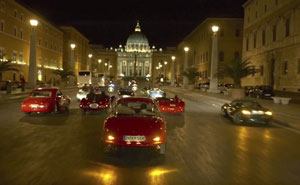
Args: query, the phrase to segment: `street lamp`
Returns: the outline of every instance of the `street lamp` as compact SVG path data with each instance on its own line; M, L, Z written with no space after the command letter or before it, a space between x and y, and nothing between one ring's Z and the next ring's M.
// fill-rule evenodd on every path
M92 59L93 55L91 54L88 55L89 61L89 65L88 63L89 67L89 70L92 71Z
M186 71L188 66L188 55L189 47L184 47L185 55L184 66L184 70L182 71ZM188 82L188 78L185 76L183 76L183 88L187 88Z
M71 50L71 55L70 59L71 59L70 63L69 68L72 72L75 72L75 60L74 62L75 58L75 51L74 51L76 47L76 44L72 43L70 44Z
M176 57L174 56L172 56L171 59L172 59L171 68L171 86L174 86L175 82L175 72L174 65Z
M220 91L218 88L218 78L214 75L217 73L218 67L218 39L217 32L219 31L219 27L215 25L211 28L213 33L212 42L212 53L211 64L210 81L210 87L208 91L210 93L220 93Z
M98 59L98 63L101 64L102 60L100 59Z
M37 75L36 60L36 36L35 27L39 26L38 25L38 21L34 19L31 19L30 22L31 27L32 27L31 31L30 40L30 55L29 68L28 79L29 87L31 88L35 88L37 79Z
M166 82L166 66L168 63L166 60L164 63L164 78L165 80L164 81Z

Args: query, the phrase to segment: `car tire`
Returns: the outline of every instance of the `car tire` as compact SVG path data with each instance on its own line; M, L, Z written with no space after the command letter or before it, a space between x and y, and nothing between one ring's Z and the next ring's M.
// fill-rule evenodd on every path
M166 143L160 145L159 154L161 155L165 155L166 147Z
M233 115L233 122L236 124L241 124L242 123L239 117L238 118L238 114L237 113Z
M221 115L225 118L229 117L228 116L227 112L225 112L225 111L222 107L221 111Z

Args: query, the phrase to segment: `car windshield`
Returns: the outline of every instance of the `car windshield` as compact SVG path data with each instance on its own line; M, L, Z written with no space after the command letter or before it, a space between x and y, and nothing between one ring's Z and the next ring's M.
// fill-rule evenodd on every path
M31 95L31 97L36 98L47 98L51 97L52 92L50 91L33 91Z
M151 91L149 96L152 98L154 98L163 97L164 95L164 91Z
M261 106L258 102L250 101L244 101L240 102L241 105L245 107L261 107Z
M116 115L121 116L155 116L159 113L153 104L142 102L136 101L134 102L123 102L119 103L116 107Z

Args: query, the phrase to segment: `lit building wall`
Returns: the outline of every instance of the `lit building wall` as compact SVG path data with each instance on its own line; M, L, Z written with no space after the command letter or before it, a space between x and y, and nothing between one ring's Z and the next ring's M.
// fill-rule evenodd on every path
M243 5L245 14L244 21L243 58L252 62L258 70L258 73L243 80L243 85L268 85L273 86L275 90L300 91L300 11L300 0L276 0L272 1L264 0L249 0Z
M19 73L15 72L4 72L2 75L2 80L20 81L20 75L24 75L25 79L28 80L28 75L30 47L30 37L31 27L29 20L33 18L38 20L39 23L36 29L36 56L39 78L42 81L52 83L60 78L53 74L53 70L62 68L62 39L63 35L62 31L57 28L40 16L34 13L29 9L18 3L13 0L8 0L6 1L2 0L0 3L0 55L5 54L4 60L11 59L21 71Z

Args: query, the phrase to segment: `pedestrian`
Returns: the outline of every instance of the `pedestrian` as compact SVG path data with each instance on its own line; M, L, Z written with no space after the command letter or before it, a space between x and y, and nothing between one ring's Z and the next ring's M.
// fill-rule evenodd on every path
M22 74L20 81L21 81L21 84L22 92L26 91L25 90L25 84L26 82L24 77Z

